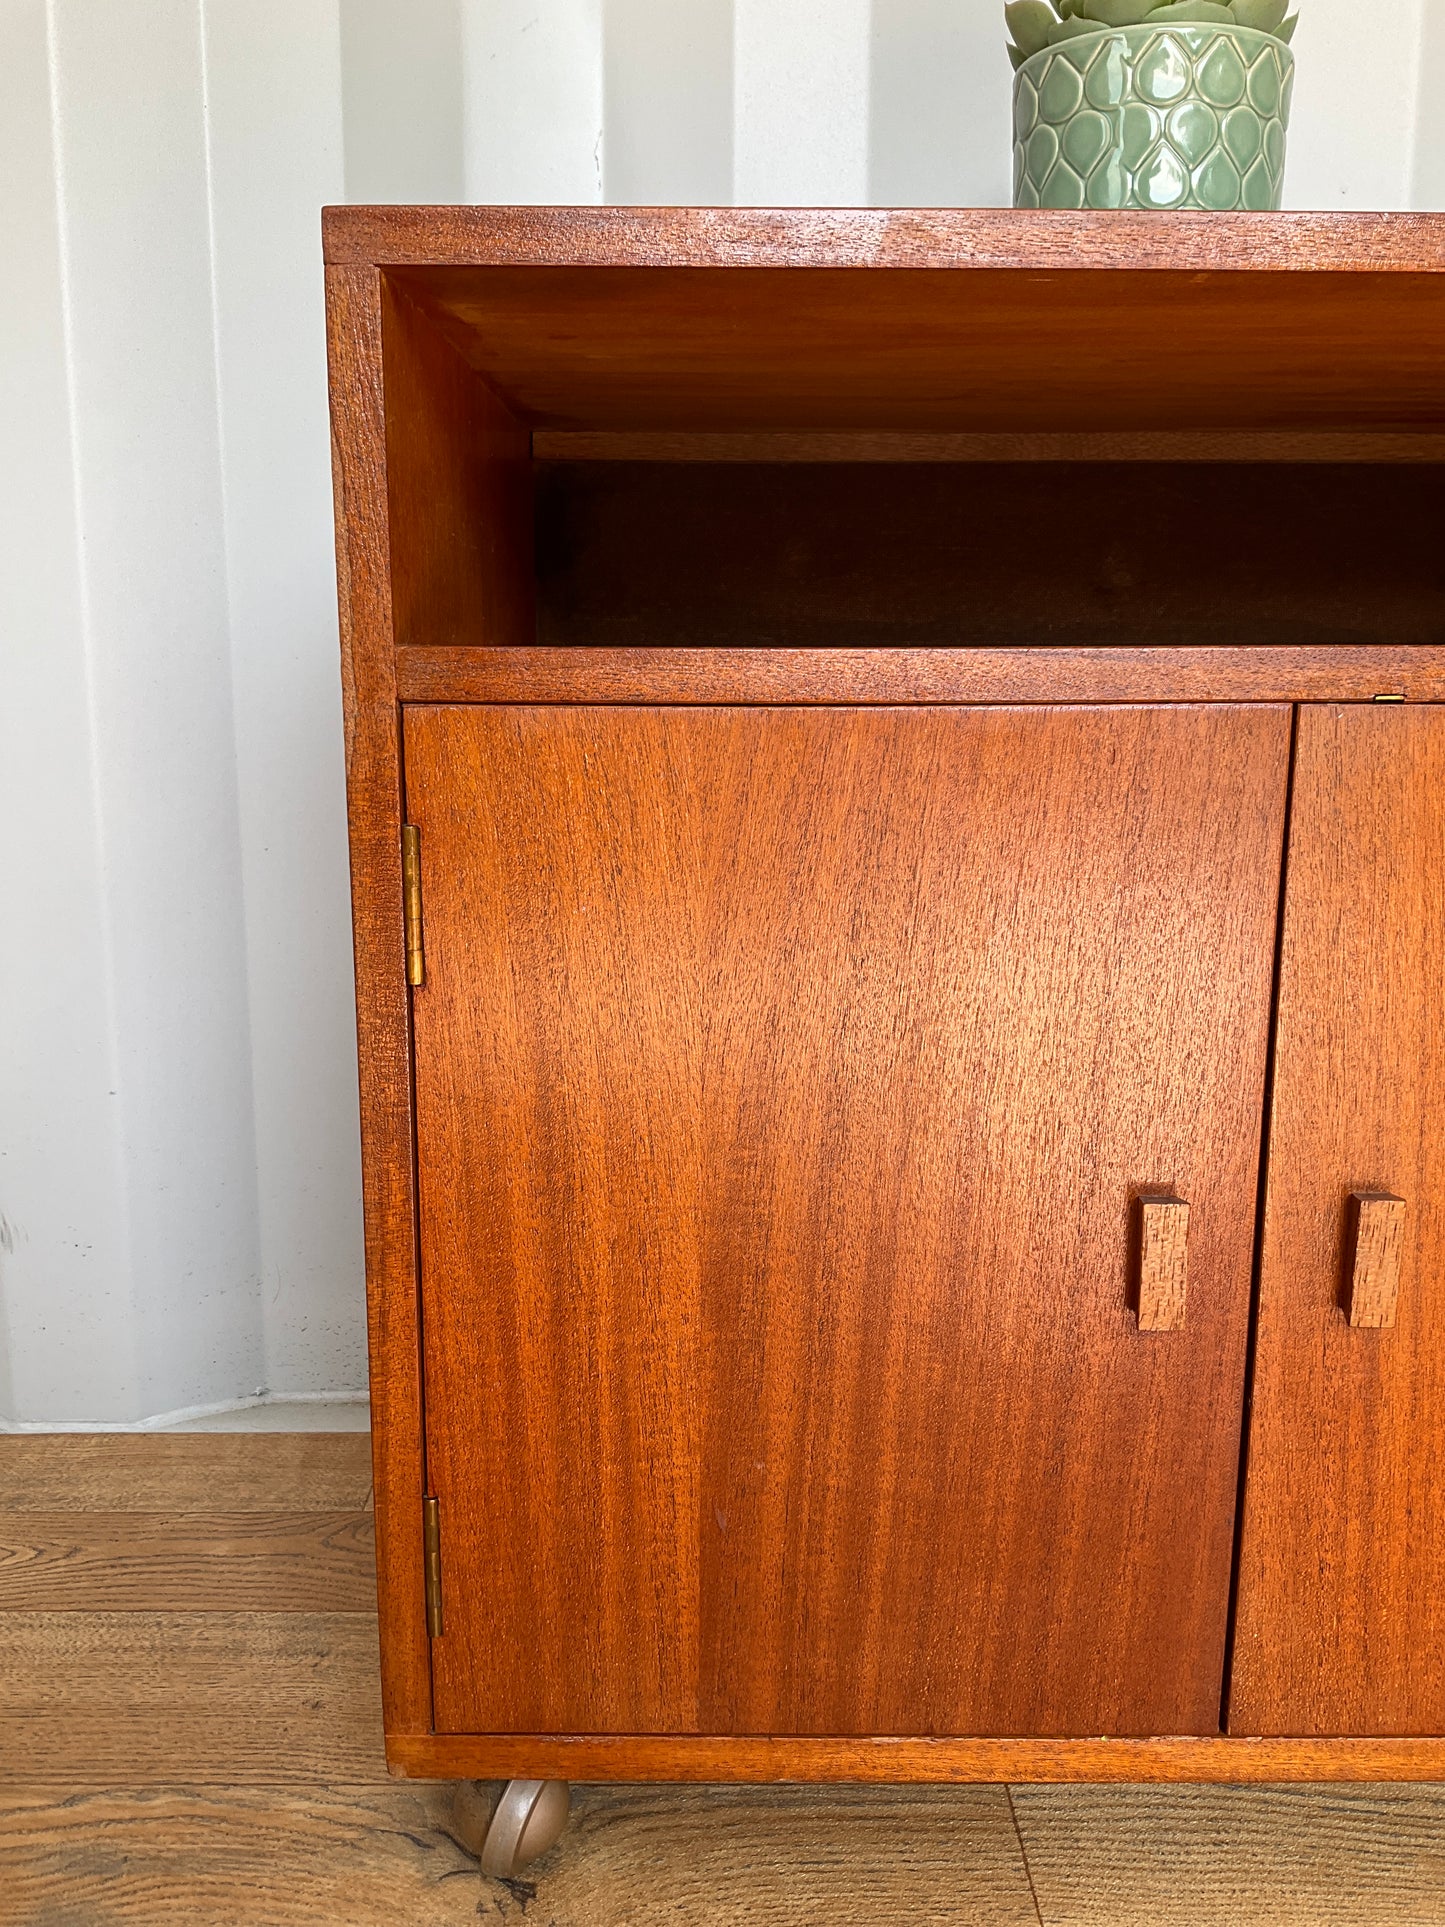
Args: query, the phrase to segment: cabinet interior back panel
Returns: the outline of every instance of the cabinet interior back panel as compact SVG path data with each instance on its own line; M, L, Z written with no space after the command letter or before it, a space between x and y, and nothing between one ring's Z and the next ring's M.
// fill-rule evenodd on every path
M1445 513L1445 471L1436 465L1103 463L661 463L541 462L536 465L537 640L543 644L605 646L1022 646L1432 643L1441 639L1445 568L1436 534ZM477 612L462 629L407 630L419 640L486 639L498 631ZM435 488L419 497L424 526L435 526Z
M990 709L418 707L405 714L406 811L421 833L427 977L414 1002L428 1469L442 1520L445 1631L432 1644L438 1732L1181 1735L1218 1730L1290 721L1287 707ZM1139 1331L1128 1282L1136 1198L1150 1190L1189 1202L1183 1328Z

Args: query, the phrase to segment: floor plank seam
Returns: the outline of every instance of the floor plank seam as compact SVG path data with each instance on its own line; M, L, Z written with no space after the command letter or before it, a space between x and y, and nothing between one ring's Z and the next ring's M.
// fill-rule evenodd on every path
M1038 1926L1044 1927L1043 1916L1026 1847L1017 1814L1011 1785L1006 1785L1005 1790L1009 1812Z

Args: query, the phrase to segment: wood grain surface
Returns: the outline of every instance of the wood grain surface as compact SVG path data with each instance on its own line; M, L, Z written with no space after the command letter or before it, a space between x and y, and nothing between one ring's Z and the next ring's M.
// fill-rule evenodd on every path
M613 1781L935 1783L1128 1783L1445 1782L1445 1738L1299 1738L1179 1737L1158 1739L677 1736L635 1735L596 1736L442 1734L390 1738L387 1761L397 1775L421 1779L535 1777Z
M1439 1099L1445 1054L1445 708L1306 706L1300 719L1285 917L1255 1374L1229 1723L1236 1733L1437 1733L1445 1731L1445 1170ZM1394 1327L1356 1330L1347 1323L1345 1257L1351 1192L1386 1191L1408 1200Z
M561 1927L811 1927L828 1921L855 1927L897 1927L897 1923L937 1923L939 1927L1038 1927L1038 1918L1006 1791L1002 1789L857 1789L623 1788L592 1786L576 1789L573 1824L554 1850L508 1893L492 1888L503 1921L541 1921Z
M7 1738L0 1752L0 1780L16 1784L41 1780L83 1786L170 1784L185 1780L277 1785L331 1775L349 1782L382 1777L376 1624L359 1613L8 1613L0 1618L0 1726ZM264 1695L255 1691L259 1676L267 1678Z
M369 1505L371 1485L371 1443L365 1433L105 1434L58 1433L0 1436L0 1513L149 1514L172 1517L225 1512L353 1512Z
M407 796L426 851L428 983L414 998L430 1471L441 1502L448 1625L433 1649L440 1731L868 1734L1203 1733L1217 1730L1289 721L1285 709L1151 710L409 710ZM1142 1339L1128 1304L1128 1231L1135 1194L1152 1186L1191 1199L1191 1304L1185 1331Z
M118 1691L90 1663L107 1637L121 1637L133 1616L112 1615L85 1640L84 1714L51 1703L21 1726L0 1706L0 1924L12 1927L432 1927L481 1919L560 1927L814 1927L819 1921L1086 1927L1415 1927L1445 1921L1441 1859L1445 1801L1438 1789L1103 1789L835 1787L573 1786L574 1826L548 1855L512 1884L484 1881L447 1833L451 1788L355 1780L351 1720L332 1718L295 1729L295 1668L275 1665L275 1643L235 1638L228 1667L248 1700L240 1709L227 1689L221 1743L189 1786L162 1776L188 1763L160 1689L148 1696L150 1731L133 1689ZM364 1437L83 1438L44 1440L50 1507L75 1494L74 1520L102 1527L107 1503L131 1504L138 1446L156 1447L157 1475L179 1517L197 1519L216 1503L218 1472L232 1505L296 1511L347 1455L364 1477ZM375 1705L373 1662L318 1641L313 1654L319 1700ZM138 1667L162 1681L173 1650L182 1655L180 1699L195 1690L184 1640L113 1647L116 1678ZM180 1581L176 1621L206 1612L227 1563L219 1558L200 1589ZM1280 1742L1191 1742L1248 1763ZM1314 1744L1313 1758L1338 1768L1372 1743ZM25 1649L28 1663L63 1670L67 1648ZM271 1783L234 1784L259 1759L270 1765ZM1423 1742L1383 1742L1374 1751L1418 1754ZM1148 1750L1151 1743L1114 1742L1114 1752ZM12 1779L22 1757L34 1777Z
M369 1616L353 1613L176 1611L9 1611L0 1616L0 1780L7 1784L146 1785L209 1781L239 1784L286 1784L328 1777L359 1783L383 1777L376 1624Z
M397 643L485 637L494 646L533 641L535 588L532 564L532 492L530 438L520 423L401 289L384 285L382 322L386 427L386 498L390 535L392 611Z
M554 1927L630 1927L666 1921L673 1927L794 1927L834 1918L855 1927L889 1927L898 1920L965 1927L1037 1927L1037 1916L1006 1792L999 1789L833 1791L582 1787L574 1790L574 1819L558 1848L512 1883L485 1881L447 1832L449 1789L396 1786L358 1789L173 1789L64 1796L24 1791L0 1798L0 1921L11 1927L82 1921L89 1927L223 1927L264 1920L266 1927L451 1927L451 1923L542 1918Z
M1139 991L1151 969L1161 1022L1179 989L1144 920L1137 874L1105 896L1108 862L1093 847L1058 875L1057 934L1011 953L1000 932L1019 936L1019 902L979 904L960 888L921 906L906 897L922 788L910 824L859 782L846 819L824 820L807 791L733 756L732 790L713 799L763 798L781 826L736 926L788 932L799 979L779 1006L717 993L733 929L670 895L629 890L628 855L700 860L723 901L755 850L745 816L687 814L684 757L644 796L623 774L579 855L522 769L511 817L515 842L542 859L524 880L494 861L490 878L533 889L523 942L501 928L476 940L518 973L499 998L512 1094L544 1092L469 1145L523 1143L539 1177L500 1168L449 1174L431 1227L467 1256L453 1268L455 1330L484 1282L512 1323L473 1335L432 1442L451 1454L448 1517L473 1535L462 1574L472 1638L437 1643L443 1687L466 1727L496 1727L486 1695L518 1696L509 1719L573 1727L588 1679L618 1687L607 1716L627 1748L667 1747L669 1727L850 1734L920 1724L896 1715L924 1703L929 1731L1179 1731L1199 1726L1204 1705L1227 1426L1238 1421L1234 1267L1221 1206L1241 1167L1254 982L1233 964L1205 983L1205 959L1241 957L1257 899L1249 862L1238 897L1213 882L1186 973L1208 1126L1155 1101L1145 1074L1118 1077L1105 1095L1143 1091L1158 1117L1103 1131L1085 1104L1056 1139L1026 1083L992 1085L938 1019L943 990L925 956L959 905L997 940L976 1050L1011 1013L1018 1052L1052 1050L1009 1003L1031 985L1039 1009L1067 1007L1102 956L1115 982ZM1445 427L1445 221L1433 216L1285 216L1199 219L817 210L332 210L327 245L386 1715L399 1755L436 1762L418 1500L427 1488L408 1001L401 968L399 703L712 704L1369 700L1445 697L1429 571L1396 566L1368 533L1390 484L1358 466L1340 488L1360 538L1323 544L1350 579L1306 567L1307 544L1283 540L1294 574L1244 623L1184 631L1120 552L1085 584L1110 639L1152 638L1149 648L862 650L735 648L766 636L665 530L616 549L618 578L638 591L690 578L694 627L633 611L649 645L704 635L695 609L713 603L725 647L604 651L476 648L526 641L532 627L526 509L528 434L1383 437L1390 450ZM1323 1684L1318 1651L1289 1662L1274 1701L1304 1693L1308 1734L1445 1728L1432 1448L1406 1458L1407 1417L1433 1432L1429 1197L1407 1187L1438 1175L1426 1152L1389 1183L1409 1199L1399 1329L1349 1332L1383 1360L1286 1429L1285 1395L1313 1387L1338 1332L1296 1326L1299 1374L1261 1364L1266 1411L1254 1446L1278 1483L1271 1504L1324 1507L1295 1546L1307 1581L1276 1560L1274 1601L1325 1601L1307 1635L1344 1662ZM1096 1211L1115 1153L1187 1146L1178 1168L1134 1172L1131 1185L1184 1182L1201 1213L1207 1318L1180 1349L1199 1384L1132 1380L1101 1313L1106 1221ZM1005 1235L1058 1264L1072 1207L1092 1265L1069 1311L1043 1320L1005 1262L1000 1313L991 1325L948 1245L989 1183L1008 1205ZM10 1508L14 1553L70 1602L103 1536L35 1528L54 1508ZM1173 759L1199 790L1148 820L1174 853L1203 862L1200 825L1232 767L1228 756ZM1377 1062L1341 1102L1339 1039L1298 1032L1299 1089L1325 1093L1352 1119L1385 1087ZM1435 846L1379 782L1380 821L1403 826L1384 872L1435 889ZM1364 1014L1411 1035L1414 1070L1440 1042L1398 981L1371 980ZM982 1446L956 1414L1000 1359L1007 1391ZM1062 1591L1048 1590L1021 1528L1028 1507L1057 1532ZM880 1099L880 1066L933 1071L916 1117ZM907 910L919 939L902 1001L885 959ZM799 616L815 640L836 582L829 564L805 591ZM804 1282L760 1338L757 1310L778 1270ZM840 1071L805 1088L798 1066L846 1031ZM510 1422L536 1449L527 1463L474 1448ZM989 1590L975 1551L995 1533L1011 1589ZM1436 968L1428 915L1391 954ZM763 1655L740 1684L726 1671L739 1626ZM1048 765L1036 784L1044 815L1077 806ZM436 1101L470 1111L478 1080L465 1064ZM708 1128L683 1129L688 1079L706 1087ZM1341 1250L1331 1247L1329 1319L1343 1324ZM949 1126L979 1152L955 1171L941 1148ZM823 860L791 840L799 822L823 822ZM1298 1468L1317 1447L1331 1474L1303 1492ZM1266 799L1237 790L1262 850ZM129 1604L165 1569L132 1559ZM1383 1350L1406 1329L1421 1358L1407 1369ZM942 1331L973 1347L947 1379ZM1311 1254L1299 1249L1288 1290L1309 1293ZM690 1243L661 1202L678 1200L700 1229ZM825 1164L852 1182L841 1202L823 1194ZM1252 647L1160 651L1160 637ZM950 799L1012 802L982 780ZM462 864L449 880L457 904L481 873ZM669 1059L654 1047L670 1023L688 1047ZM760 550L753 585L787 585ZM21 1707L21 1751L47 1717ZM1346 1189L1387 1182L1383 1168L1352 1172ZM906 862L891 872L878 856L896 834ZM619 1391L623 1349L647 1368ZM563 638L596 644L585 610ZM525 1656L504 1690L496 1654ZM1047 1342L1023 1349L1024 1310ZM68 1613L22 1610L37 1630ZM1062 1681L1084 1679L1083 1699L1061 1700ZM1354 1473L1376 1474L1363 1511Z
M880 1927L1243 1927L1438 1927L1445 1915L1445 1801L1437 1789L1182 1789L907 1789L573 1788L573 1824L552 1852L511 1883L485 1881L447 1833L450 1788L370 1787L120 1789L76 1794L40 1789L0 1789L0 1921L7 1927L328 1927L451 1927L467 1921L544 1921L552 1927L807 1927L824 1920Z
M395 674L399 697L407 703L839 704L1290 702L1310 700L1370 701L1376 694L1400 694L1417 701L1445 700L1445 646L1273 647L1156 647L1052 648L597 648L581 647L405 649L397 653Z
M1347 1222L1347 1299L1345 1308L1350 1326L1357 1328L1386 1328L1395 1324L1402 1247L1407 1207L1403 1199L1386 1195L1354 1193L1349 1202Z
M1049 1927L1439 1927L1445 1920L1445 1796L1439 1788L1079 1788L1015 1788L1012 1798L1042 1923Z
M0 1611L170 1610L184 1596L191 1611L221 1610L375 1612L375 1565L371 1512L205 1513L176 1517L118 1511L97 1518L60 1512L0 1512Z
M1444 254L1426 272L1207 272L1168 261L1141 272L1112 268L993 269L955 260L953 270L823 267L799 270L693 266L399 267L388 272L466 353L514 414L534 428L946 432L1125 432L1141 430L1438 429L1445 423Z
M1445 467L1177 463L1000 463L571 463L538 465L537 498L538 645L575 647L982 649L1170 648L1439 647L1440 591L1433 539L1445 513ZM1232 505L1228 543L1180 543L1217 499ZM409 642L485 643L490 637L480 619L460 634L407 632Z
M365 1434L36 1435L0 1438L0 1734L0 1784L82 1789L200 1784L293 1784L326 1779L374 1783L384 1778L369 1517L370 1443Z
M396 691L380 277L373 270L332 268L327 272L327 316L357 1018L365 1252L379 1602L383 1657L383 1693L388 1731L419 1733L432 1727L430 1660L425 1622L421 1517L425 1480L414 1179L410 1015L402 908L400 727Z
M337 1927L449 1927L480 1919L572 1927L811 1927L823 1920L877 1927L1278 1927L1438 1927L1445 1915L1445 1802L1434 1790L1040 1789L853 1790L577 1787L571 1829L547 1856L510 1885L484 1881L446 1832L446 1790L386 1786L361 1789L173 1789L63 1796L36 1791L0 1796L0 1919L9 1927L170 1927Z
M482 1886L475 1863L450 1837L445 1826L450 1789L381 1784L362 1787L144 1787L126 1783L123 1767L116 1788L85 1792L30 1789L0 1790L0 1922L5 1927L279 1927L457 1927L478 1922Z
M820 430L807 433L727 431L634 431L536 430L531 437L532 456L537 462L762 463L1122 463L1314 464L1349 463L1432 465L1445 461L1445 434L1404 430L1380 433L1321 429L1310 431L1166 431L988 434L855 432Z
M322 223L326 260L350 265L431 264L598 266L902 267L1284 273L1306 278L1333 273L1402 274L1437 271L1445 258L1445 219L1435 213L1330 212L1171 214L1013 211L1000 209L795 209L361 205L323 208Z
M1170 1332L1184 1328L1187 1310L1189 1205L1181 1199L1140 1198L1138 1320L1140 1331Z

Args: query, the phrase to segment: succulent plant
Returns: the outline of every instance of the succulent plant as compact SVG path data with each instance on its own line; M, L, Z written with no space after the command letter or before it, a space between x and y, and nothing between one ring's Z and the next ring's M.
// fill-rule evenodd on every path
M1011 38L1008 51L1015 70L1033 54L1064 39L1121 27L1145 24L1212 23L1255 29L1288 44L1292 37L1299 15L1287 15L1287 0L1200 0L1093 0L1010 0L1003 10Z

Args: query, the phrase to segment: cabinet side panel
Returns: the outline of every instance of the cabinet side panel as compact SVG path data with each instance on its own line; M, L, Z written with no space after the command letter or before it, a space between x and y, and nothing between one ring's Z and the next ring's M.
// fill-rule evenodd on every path
M424 1485L409 1019L402 915L400 734L393 665L379 275L373 269L329 268L326 275L355 955L377 1555L385 1726L390 1733L418 1734L431 1728L431 1673L425 1625L421 1501Z
M535 642L531 458L529 433L408 293L382 278L382 323L386 376L386 470L395 640L400 646L452 646L464 641L511 648Z
M1445 1130L1438 1099L1445 1082L1445 710L1433 707L1314 705L1301 710L1288 871L1255 1376L1229 1725L1238 1734L1425 1735L1445 1728ZM1405 1201L1395 1325L1350 1326L1347 1273L1352 1193L1394 1193Z

